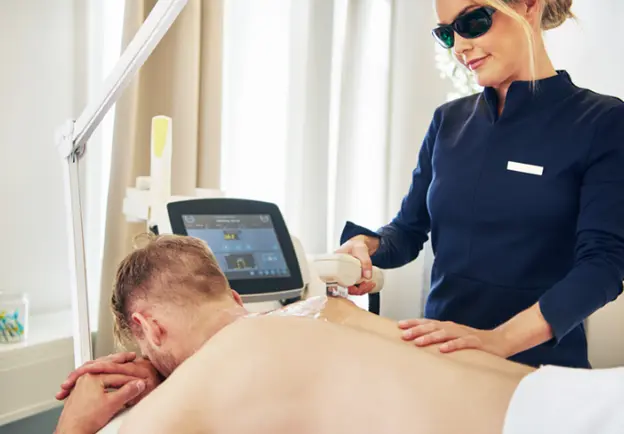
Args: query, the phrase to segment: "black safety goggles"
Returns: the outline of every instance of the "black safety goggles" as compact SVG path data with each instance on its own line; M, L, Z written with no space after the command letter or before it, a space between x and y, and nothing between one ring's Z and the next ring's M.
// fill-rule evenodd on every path
M481 36L488 32L492 26L492 17L496 10L494 7L485 6L473 10L459 16L450 24L446 25L442 25L434 29L432 33L435 38L444 48L449 49L453 47L455 43L455 33L466 39L473 39Z

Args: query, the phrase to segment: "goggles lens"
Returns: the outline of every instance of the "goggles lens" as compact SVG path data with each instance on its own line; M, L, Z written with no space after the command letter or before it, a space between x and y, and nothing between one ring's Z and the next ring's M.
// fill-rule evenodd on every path
M440 26L433 30L433 34L436 40L445 48L449 49L453 47L455 42L455 33L466 39L473 39L481 36L489 31L492 26L492 16L497 9L489 7L482 7L466 13L456 18L454 22L448 25Z

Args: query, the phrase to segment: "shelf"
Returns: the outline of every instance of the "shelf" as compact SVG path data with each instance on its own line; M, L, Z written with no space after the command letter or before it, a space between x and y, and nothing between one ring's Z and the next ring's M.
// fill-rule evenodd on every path
M72 330L71 329L71 310L42 315L35 315L30 318L27 342L12 344L0 344L0 383L4 392L0 397L0 426L25 418L61 405L54 397L61 384L74 367Z

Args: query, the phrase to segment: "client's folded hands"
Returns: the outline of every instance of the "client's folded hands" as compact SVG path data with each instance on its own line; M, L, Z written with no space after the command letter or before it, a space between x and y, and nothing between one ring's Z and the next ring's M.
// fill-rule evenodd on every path
M87 374L97 375L102 374L117 375L140 380L144 383L145 387L141 393L127 405L134 405L158 386L162 382L162 378L150 361L144 358L138 357L132 352L114 354L96 359L88 362L72 372L61 386L61 390L56 395L56 399L63 400L71 394L79 378Z

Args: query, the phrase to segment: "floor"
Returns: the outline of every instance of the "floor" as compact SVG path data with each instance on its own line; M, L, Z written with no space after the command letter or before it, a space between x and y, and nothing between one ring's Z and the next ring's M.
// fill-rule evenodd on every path
M56 427L57 422L62 408L57 408L32 417L3 426L0 426L0 434L46 434L53 433Z

